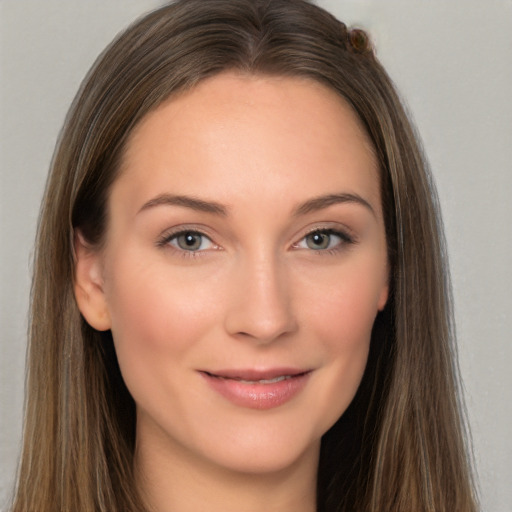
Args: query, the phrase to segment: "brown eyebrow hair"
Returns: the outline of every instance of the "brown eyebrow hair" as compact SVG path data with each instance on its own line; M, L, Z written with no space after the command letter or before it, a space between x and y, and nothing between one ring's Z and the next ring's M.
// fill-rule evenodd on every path
M191 196L167 194L162 194L148 201L140 208L139 212L161 205L166 205L179 206L216 215L225 216L228 214L228 209L224 206L214 201L208 201ZM316 197L309 200L301 204L294 210L293 215L298 216L321 210L335 204L346 203L354 203L362 205L366 208L376 217L376 213L370 203L357 194L347 193L340 193L338 194L329 194Z
M296 208L294 212L295 216L303 215L323 209L335 204L346 203L354 203L362 205L366 208L376 217L376 212L368 201L356 194L348 193L340 193L336 194L329 194L316 197L309 200L303 203Z
M219 203L204 200L190 196L166 194L162 194L148 201L140 208L139 212L161 205L169 205L185 207L195 210L222 216L227 216L227 208Z

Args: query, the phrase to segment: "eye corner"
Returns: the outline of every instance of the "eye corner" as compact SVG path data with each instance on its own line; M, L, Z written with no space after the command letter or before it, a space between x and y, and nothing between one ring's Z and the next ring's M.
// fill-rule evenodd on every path
M201 256L206 252L220 249L220 247L213 241L211 237L202 230L195 227L180 227L166 232L159 237L156 242L156 246L161 249L168 249L183 257L196 257Z
M299 240L291 245L292 249L307 250L322 254L328 253L331 254L339 252L348 247L357 243L357 239L354 234L350 232L350 230L337 227L323 227L315 227L306 232Z

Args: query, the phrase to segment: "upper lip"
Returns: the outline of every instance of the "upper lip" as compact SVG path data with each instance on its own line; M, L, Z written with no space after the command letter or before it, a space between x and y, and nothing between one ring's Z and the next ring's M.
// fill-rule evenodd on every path
M292 367L283 367L277 368L259 369L225 369L210 371L203 370L202 372L211 376L232 379L236 379L252 381L264 380L268 380L283 376L296 376L311 372L311 369L303 369Z

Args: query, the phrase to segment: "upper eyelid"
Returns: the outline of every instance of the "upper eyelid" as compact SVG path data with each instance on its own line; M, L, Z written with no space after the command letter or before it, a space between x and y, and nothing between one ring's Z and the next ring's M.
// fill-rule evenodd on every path
M293 238L295 241L291 243L292 247L297 244L310 234L329 231L334 234L338 234L345 238L349 238L353 243L357 242L359 238L354 230L345 225L342 225L338 222L327 221L314 224L308 227L301 229ZM177 226L164 230L158 238L158 244L164 244L173 238L188 232L197 234L206 237L216 246L220 246L215 240L216 237L207 226L192 223Z
M340 229L342 228L330 227L314 227L307 231L303 236L304 237L314 233L323 232L327 232L344 234L344 233L349 230Z
M344 225L340 225L339 223L330 222L326 222L311 226L304 231L297 240L299 241L311 234L319 232L331 232L335 234L337 233L347 238L349 238L353 241L358 241L358 236L354 230Z
M181 227L172 228L163 232L158 238L157 241L157 246L164 246L170 243L170 241L178 237L187 233L191 233L196 234L207 238L216 248L218 245L209 234L205 233L203 229L199 229L196 227L187 227L179 226ZM178 247L176 250L180 250ZM200 250L195 252L201 252Z
M211 239L212 237L207 228L201 225L193 224L188 225L186 224L169 228L163 231L159 238L163 238L167 237L170 238L181 234L188 233L196 233Z
M334 228L321 228L319 229L313 229L305 234L300 238L292 245L292 249L298 247L307 237L316 233L326 233L336 236L342 240L339 245L348 244L353 244L357 241L349 234L342 230Z

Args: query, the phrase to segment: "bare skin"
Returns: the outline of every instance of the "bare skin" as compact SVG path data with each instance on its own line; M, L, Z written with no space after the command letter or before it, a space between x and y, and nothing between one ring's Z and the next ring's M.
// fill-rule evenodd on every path
M316 478L321 437L345 411L357 391L366 363L374 316L384 307L388 296L388 267L377 163L368 140L355 114L334 92L310 80L221 74L166 102L140 122L129 141L119 178L113 185L109 202L109 224L105 246L94 251L78 235L76 297L86 320L98 330L111 329L122 374L137 406L136 469L140 488L154 512L221 512L313 512L316 507Z

